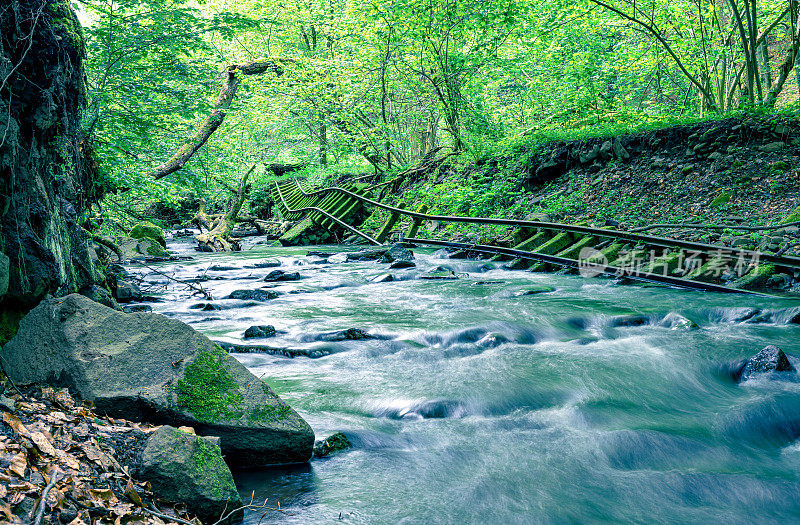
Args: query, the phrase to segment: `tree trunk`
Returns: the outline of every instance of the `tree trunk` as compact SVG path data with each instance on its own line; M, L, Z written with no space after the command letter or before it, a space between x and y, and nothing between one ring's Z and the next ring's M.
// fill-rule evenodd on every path
M86 104L83 63L85 47L80 24L68 0L4 0L0 13L0 160L0 332L4 331L6 314L13 310L20 312L35 304L47 294L67 294L104 279L91 258L87 233L81 227L82 219L91 202L96 201L102 188L96 188L96 161L90 146L84 138L80 124Z
M237 217L245 201L249 186L248 181L249 177L256 168L257 165L253 165L240 180L237 193L234 197L229 207L213 228L208 233L197 235L196 238L204 251L212 251L216 252L227 251L237 251L241 249L237 240L231 237L231 233L235 225Z

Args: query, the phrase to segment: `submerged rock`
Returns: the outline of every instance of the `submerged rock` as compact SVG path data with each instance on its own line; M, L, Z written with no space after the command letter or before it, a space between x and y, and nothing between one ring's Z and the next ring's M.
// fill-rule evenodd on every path
M151 483L154 492L164 499L185 504L205 523L214 523L225 513L242 506L242 500L236 488L231 471L223 459L220 447L220 439L216 437L200 437L169 426L162 426L150 435L142 452L140 465L135 470L136 476Z
M347 449L352 447L352 445L345 434L341 432L338 432L325 439L315 443L313 451L313 456L320 458L327 457L333 454Z
M244 339L257 338L262 338L273 337L276 333L275 328L271 325L260 325L249 327L244 333Z
M73 394L93 403L98 412L131 420L194 427L200 435L218 435L223 452L231 463L251 466L308 461L313 445L313 432L308 424L263 382L206 337L179 321L151 313L127 314L110 309L77 294L62 298L45 300L23 319L17 334L3 349L4 365L8 376L18 384L43 383L69 388Z
M739 369L734 371L734 378L738 381L745 381L756 375L773 373L774 372L796 372L796 370L790 362L784 352L778 346L770 345L763 349L757 354L740 365Z
M363 330L356 328L351 328L349 329L319 334L314 338L319 341L332 342L337 342L349 340L366 340L375 338Z
M263 302L279 297L279 293L271 290L257 289L252 290L235 290L227 297L232 299L247 300Z
M132 305L127 305L122 308L123 312L128 313L141 313L152 312L152 308L150 305L140 304L136 304Z
M285 272L281 270L272 270L262 281L269 282L276 282L295 281L300 280L301 276L300 276L299 272Z
M549 293L555 291L554 287L547 286L541 285L543 286L535 286L529 287L523 290L520 290L514 293L514 296L517 297L542 294L543 293Z
M188 307L190 309L194 310L207 311L215 311L222 310L222 307L214 303L197 303Z
M392 282L396 280L394 276L392 274L386 273L388 274L382 274L370 279L371 282L376 283Z
M614 327L633 327L646 325L650 323L650 319L647 315L635 314L633 315L625 315L612 318L609 323L609 326Z
M693 330L698 328L698 325L693 321L682 315L675 312L671 312L664 317L659 323L659 326L676 330Z
M267 261L262 261L254 264L245 266L245 268L252 269L263 269L277 267L281 266L281 262L276 260L265 260Z
M417 266L413 261L407 260L397 260L390 265L388 269L400 269L413 268Z

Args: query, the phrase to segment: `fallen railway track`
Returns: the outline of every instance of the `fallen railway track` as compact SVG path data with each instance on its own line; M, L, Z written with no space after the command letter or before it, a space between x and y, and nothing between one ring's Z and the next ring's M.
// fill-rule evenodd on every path
M494 218L434 215L421 208L414 211L380 202L388 196L391 184L371 185L363 184L308 190L295 178L275 182L275 200L281 204L286 215L291 219L309 218L319 226L338 233L347 232L357 236L372 244L381 245L405 218L409 223L400 239L411 244L452 248L466 252L482 253L521 260L518 267L544 271L557 267L572 268L587 276L609 275L691 289L764 295L760 290L771 276L780 273L793 277L800 277L800 257L782 255L632 232L593 227L586 225ZM483 224L514 228L517 241L513 246L484 245L452 242L420 237L419 232L425 222ZM357 217L364 217L371 206L389 212L389 217L374 238L358 229Z

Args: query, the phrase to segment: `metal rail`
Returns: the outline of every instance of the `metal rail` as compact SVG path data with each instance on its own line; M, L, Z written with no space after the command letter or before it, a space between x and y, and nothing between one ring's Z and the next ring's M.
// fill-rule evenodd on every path
M800 269L800 257L765 254L751 250L734 249L729 247L607 229L549 222L473 217L434 215L397 208L363 196L343 188L331 187L307 192L296 178L282 181L283 185L292 184L293 189L281 188L281 183L275 182L279 198L289 213L318 212L349 231L376 245L381 243L318 206L309 206L298 208L290 208L282 192L298 190L304 197L316 197L333 192L338 192L358 200L363 204L368 204L395 214L411 217L416 221L456 222L478 224L488 224L573 233L600 238L668 248L678 248L692 250L710 259L716 256L728 256L733 254L771 263L787 268ZM725 293L739 293L767 297L774 297L769 294L726 286L719 284L641 271L628 272L616 266L583 264L580 260L537 252L497 246L463 243L408 237L400 240L413 244L457 248L470 251L503 255L573 268L587 267L598 274L618 277L623 276L634 280L657 283L677 287Z
M773 297L771 295L749 290L736 289L716 284L690 280L658 274L638 271L632 274L623 271L619 268L608 265L598 265L588 267L593 271L616 277L624 277L649 282L654 282L679 287L726 293L740 293L768 297ZM478 252L508 255L523 259L528 259L574 268L580 268L580 261L556 256L488 245L476 245L465 243L414 238L405 238L401 240L408 243L457 248Z
M296 179L292 179L300 192L305 196L313 196L334 191L340 192L382 209L421 220L444 222L456 222L478 224L488 224L528 228L534 228L563 231L607 238L616 239L662 247L690 249L707 254L712 253L724 254L733 252L785 267L800 269L800 257L766 254L752 250L736 249L730 247L635 233L615 230L557 223L508 219L456 216L432 215L393 207L357 194L343 188L333 187L307 192L302 187Z

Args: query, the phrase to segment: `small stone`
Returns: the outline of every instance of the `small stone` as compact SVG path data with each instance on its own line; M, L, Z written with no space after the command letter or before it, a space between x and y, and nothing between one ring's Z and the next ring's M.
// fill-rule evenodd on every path
M785 143L780 141L776 141L763 145L758 148L761 152L768 153L773 153L777 152L781 150L785 147Z
M301 279L299 272L294 272L288 273L281 270L272 270L262 281L269 282L275 282L296 281Z
M323 440L315 443L313 451L314 456L320 458L327 457L333 454L347 449L353 446L344 433L338 432Z
M263 302L277 298L280 295L276 292L271 290L257 289L253 290L235 290L227 297L231 299L248 300Z
M610 322L608 326L615 327L633 327L645 325L650 323L650 318L645 315L624 315L613 318Z
M244 339L257 338L262 338L273 337L276 333L274 326L270 325L258 325L249 327L244 333Z
M196 303L188 308L194 310L209 311L213 311L222 310L222 307L216 304L212 303Z
M220 265L213 265L209 267L209 271L228 271L235 270L238 268L234 266Z
M356 328L350 328L350 329L320 334L317 336L317 340L328 342L339 342L347 340L364 340L373 339L375 338L363 330Z
M128 313L139 313L152 312L152 308L150 305L142 304L136 304L132 305L126 305L122 307L123 312Z

